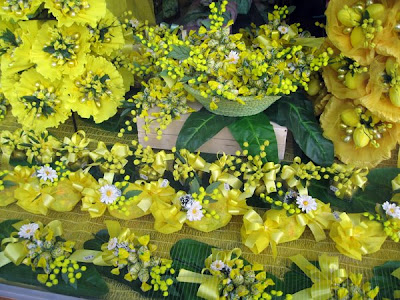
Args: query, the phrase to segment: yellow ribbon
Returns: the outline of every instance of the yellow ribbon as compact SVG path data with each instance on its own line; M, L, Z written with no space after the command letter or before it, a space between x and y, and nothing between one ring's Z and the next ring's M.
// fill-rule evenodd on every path
M308 195L308 191L306 186L303 186L303 185L297 174L302 172L300 164L294 163L291 165L286 165L282 167L282 170L280 175L283 180L285 180L290 188L296 188L299 194L302 195Z
M213 163L209 166L209 170L211 173L210 179L209 183L217 182L226 183L228 184L235 189L240 189L242 185L242 182L235 176L229 173L229 170L226 166L228 156L224 153L222 156L217 159L219 160Z
M208 269L209 271L213 271L210 269L211 265L214 261L219 260L223 261L225 265L232 266L231 260L236 259L240 257L242 253L241 249L237 248L235 248L232 250L221 250L213 247L211 255L208 256L205 260L205 269L203 269L203 272Z
M68 152L68 156L67 158L68 162L74 163L75 162L81 157L85 157L89 155L90 151L86 148L89 144L90 143L90 139L86 138L86 133L82 130L80 130L73 134L71 138L67 137L64 137L63 145L65 150L66 148Z
M250 208L247 204L246 199L252 196L250 193L243 192L239 191L241 190L235 189L228 190L222 185L221 184L219 188L224 198L227 199L228 210L229 214L234 215L244 215Z
M393 191L397 191L398 189L398 193L394 194L391 200L391 201L396 202L399 204L400 204L400 175L397 175L391 182Z
M352 166L339 164L334 164L334 168L340 173L346 173L351 175L347 180L341 183L341 188L339 188L339 192L338 196L341 200L346 197L351 198L354 193L360 188L363 189L368 180L367 176L369 172L369 168L364 168L356 169Z
M275 258L277 255L277 250L276 245L282 243L298 239L304 231L305 227L297 222L294 216L287 217L285 210L275 210L271 209L266 212L263 218L253 210L248 211L243 218L243 224L241 231L242 242L254 253L259 254L271 244L272 252Z
M164 234L168 234L179 231L182 227L186 220L186 213L180 210L180 206L161 201L157 201L152 204L151 211L153 216L155 220L154 223L154 229Z
M93 151L89 153L90 158L95 162L96 162L102 158L106 161L106 162L110 160L114 162L116 160L120 163L123 168L127 163L128 161L126 158L132 154L127 144L123 144L119 143L114 144L110 151L109 151L104 142L98 142L97 148ZM99 164L102 166L102 163ZM110 170L106 170L104 171L108 171Z
M195 170L197 170L207 172L209 171L210 164L205 161L200 155L200 151L196 154L188 152L187 152L185 156L186 161L188 165L189 165Z
M347 279L347 274L346 270L339 268L339 261L338 257L331 257L324 254L318 257L320 269L317 268L300 254L290 257L290 259L312 280L313 284L312 287L301 291L293 295L293 300L311 299L316 300L325 300L331 298L331 286L340 284Z
M139 180L134 183L141 187L142 191L144 192L140 195L141 201L137 206L145 212L149 212L151 207L153 203L158 201L165 202L171 202L175 194L175 190L168 184L168 182L163 179L159 179L158 181L144 182L146 181Z
M250 192L251 190L263 188L261 190L267 194L274 192L276 192L276 176L279 171L281 166L278 164L273 163L275 162L268 162L263 165L262 169L263 177L258 180L255 180L255 185L250 188L245 190ZM244 179L247 180L253 175L250 173L248 173L244 175ZM251 173L251 165L249 165L249 170Z
M48 207L50 207L55 198L51 195L52 187L46 186L42 187L38 179L37 180L27 183L23 184L14 191L14 196L17 201L17 205L29 212L36 214L41 214L46 215L48 211Z
M55 156L57 150L60 148L61 142L54 137L50 135L45 131L40 135L33 137L29 137L29 142L35 146L35 147L39 149L39 154L35 156L34 152L30 149L28 149L27 154L27 162L32 163L34 156L36 160L43 164L52 163Z
M218 284L219 282L218 278L211 275L200 274L183 269L181 269L177 278L178 283L179 282L196 283L201 284L199 288L196 295L201 298L209 300L219 300Z
M370 254L378 251L387 237L384 231L381 223L375 221L371 221L359 214L349 214L343 213L339 216L341 220L331 224L330 238L336 243L336 247L342 254L360 260L362 259L362 255Z
M400 268L397 269L390 274L400 280ZM395 290L394 293L394 298L396 299L400 299L400 290Z

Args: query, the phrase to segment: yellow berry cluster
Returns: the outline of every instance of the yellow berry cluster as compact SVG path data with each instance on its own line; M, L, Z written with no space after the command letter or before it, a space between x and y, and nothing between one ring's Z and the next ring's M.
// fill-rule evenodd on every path
M81 277L82 279L82 272L86 272L87 268L86 266L80 266L76 261L68 259L64 256L58 256L50 265L50 272L47 280L44 284L48 287L51 287L59 283L59 278L58 280L59 275L66 276L68 279L68 283L74 286Z
M198 193L192 193L191 195L194 201L200 202L198 203L201 204L202 208L203 215L208 218L213 218L217 220L221 218L220 217L217 212L218 211L208 209L209 204L212 203L217 202L220 197L221 199L222 195L219 189L215 188L212 192L208 193L204 188L205 187L200 187Z
M173 269L170 261L165 261L161 260L161 265L158 265L151 268L150 277L150 282L153 287L154 292L161 291L163 296L166 297L169 295L168 288L169 286L173 285L174 282L172 278L168 278L166 279L162 277L169 275L170 273L171 275L175 274L175 270Z
M126 175L124 178L124 181L114 183L115 187L116 187L121 190L122 196L118 197L116 201L110 205L109 204L109 208L112 212L112 210L118 210L122 213L129 217L130 213L128 209L132 204L132 203L136 201L140 192L141 191L133 191L128 194L128 192L126 192L126 188L127 188L129 184L130 176Z

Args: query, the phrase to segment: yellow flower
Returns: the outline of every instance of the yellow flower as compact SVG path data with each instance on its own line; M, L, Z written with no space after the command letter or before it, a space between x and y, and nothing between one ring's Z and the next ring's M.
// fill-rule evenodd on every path
M70 97L68 106L74 111L76 111L81 117L86 118L92 117L96 123L100 123L115 115L124 95L124 89L122 76L118 72L112 63L101 57L88 56L87 66L84 73L73 80L66 81L66 88Z
M91 48L93 52L99 55L109 55L115 50L121 49L125 42L123 34L122 27L118 19L107 9L106 15L99 21L95 27L89 27L89 31L92 37L90 38Z
M12 49L13 49L18 46L20 42L20 37L14 33L17 33L15 32L18 27L16 24L10 22L4 21L0 23L0 56Z
M383 123L385 127L378 127L385 131L379 134L379 139L368 133L371 128L366 129L365 125L358 124L361 127L355 128L351 122L352 118L343 118L356 108L352 101L346 100L342 100L332 97L328 103L320 119L325 137L331 140L334 144L335 155L344 163L351 164L357 167L374 167L382 161L391 157L391 150L394 149L399 139L399 128L397 124L389 124ZM371 115L367 110L364 114ZM356 119L357 123L361 122ZM378 119L374 116L374 120Z
M90 25L90 26L94 27L99 20L105 15L106 11L106 0L62 0L58 1L50 0L45 0L45 6L55 17L58 21L58 26L70 26L74 24Z
M28 20L29 15L33 15L42 3L42 0L0 0L0 17L5 20L10 21L10 20L16 22L22 20Z
M56 21L48 21L42 26L32 47L31 58L33 62L37 65L37 71L47 78L52 79L60 79L64 75L75 77L83 73L86 62L86 55L89 51L90 44L88 43L89 35L87 29L82 26L74 25L67 27L58 27Z
M339 215L340 221L332 223L330 232L330 236L336 244L336 248L344 255L360 260L362 259L362 255L370 254L378 251L387 237L383 230L383 226L378 222L369 220L361 216L361 214L349 214L343 213Z
M12 107L12 112L22 126L27 129L33 130L36 132L41 132L50 127L58 127L59 124L64 123L66 119L70 116L70 111L66 107L66 95L61 81L56 81L52 82L46 79L36 71L31 69L22 73L19 83L15 87L15 97L8 98Z

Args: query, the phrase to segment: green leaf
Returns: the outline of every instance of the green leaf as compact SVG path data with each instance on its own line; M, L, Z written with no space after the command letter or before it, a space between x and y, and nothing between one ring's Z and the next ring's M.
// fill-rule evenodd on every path
M240 14L247 14L251 8L252 0L235 0L233 1L237 3L237 13Z
M172 50L167 56L167 57L179 60L183 60L187 59L190 55L190 49L188 46L182 45L172 45Z
M206 188L206 193L209 194L210 194L216 189L220 186L221 183L219 182L215 182L211 184Z
M163 0L162 2L162 6L163 18L165 19L170 18L176 15L178 12L179 5L178 0Z
M332 164L334 160L334 150L332 142L323 137L323 132L313 112L313 108L311 103L304 95L297 93L289 97L283 97L274 105L266 110L267 115L281 125L288 127L292 133L295 140L305 154L312 160L319 165L323 166L327 166Z
M250 155L254 156L260 154L260 148L264 143L267 139L270 143L269 146L264 149L267 154L266 160L277 163L279 162L278 153L277 142L275 134L273 127L270 122L268 117L265 114L261 113L260 114L251 116L242 117L237 121L229 126L229 129L235 139L239 144L239 145L243 146L244 142L248 142L249 144L248 150Z
M0 223L0 244L1 244L2 239L10 237L11 233L15 232L16 230L12 225L20 221L21 220L13 219L11 220L7 220Z
M393 294L395 290L400 290L400 279L397 278L391 275L391 273L400 267L400 261L388 261L380 266L374 267L373 272L373 276L370 282L371 282L372 287L379 286L379 293L377 299L381 299L385 298L390 299L394 299L394 294Z
M400 173L400 169L396 168L380 168L371 170L367 177L368 181L367 185L364 190L358 190L350 200L342 199L337 198L330 189L330 184L328 180L313 181L309 187L309 192L313 197L317 198L326 203L329 203L337 209L351 213L370 212L374 214L376 203L383 203L390 200L393 195L391 180L395 178Z
M312 281L297 265L293 263L291 266L290 271L289 271L285 273L283 283L284 281L284 286L283 290L284 294L292 294L312 286ZM318 262L311 261L310 263L317 267L319 266Z
M2 35L0 37L3 41L12 45L16 47L18 47L18 43L14 34L14 33L7 28L7 29L3 31Z
M140 195L142 191L138 190L132 190L130 191L129 191L123 195L127 198L125 199L128 199L132 197Z
M184 148L190 151L195 151L202 145L209 140L225 127L233 123L237 119L235 118L222 116L213 114L204 109L193 113L188 117L179 134L177 139L176 146L179 150Z
M198 180L195 178L194 178L190 181L189 185L190 189L190 193L198 193L200 188L200 184Z

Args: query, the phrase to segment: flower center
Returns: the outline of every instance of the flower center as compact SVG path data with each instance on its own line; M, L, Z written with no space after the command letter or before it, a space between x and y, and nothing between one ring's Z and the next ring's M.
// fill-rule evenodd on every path
M46 44L42 51L49 53L51 56L53 61L51 66L55 67L58 65L64 65L66 62L71 67L75 66L77 57L77 50L79 50L79 41L80 35L78 32L72 35L64 37L59 31L55 30L52 33L52 40Z
M76 0L55 0L56 4L55 5L56 9L57 9L61 10L64 14L68 14L72 17L76 16L81 10L86 10L90 8L90 4L86 1Z
M31 3L33 1L29 0L8 0L4 1L2 8L5 11L10 11L14 13L19 16L20 15L22 15L24 10L30 9Z
M35 90L32 95L22 96L21 98L27 110L32 111L37 114L37 118L42 116L48 117L52 115L56 112L55 108L60 102L55 92L55 88L51 86L49 87L44 87L41 83L37 82L35 85Z
M309 205L309 202L308 201L304 201L303 203L305 206Z
M96 74L92 71L87 72L85 77L82 78L82 81L86 83L84 84L78 81L74 83L79 88L81 92L84 96L81 100L81 102L91 101L95 101L96 104L99 108L101 105L100 100L105 96L111 95L113 93L108 88L108 83L110 79L109 75L105 74Z
M107 197L111 197L112 195L112 191L111 190L107 190L106 195Z

